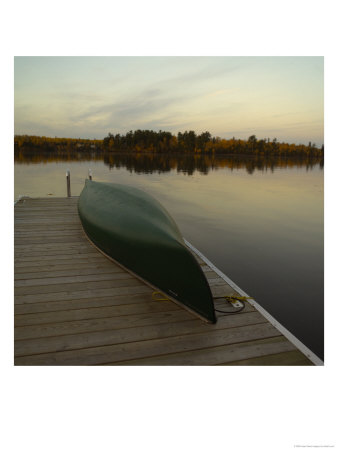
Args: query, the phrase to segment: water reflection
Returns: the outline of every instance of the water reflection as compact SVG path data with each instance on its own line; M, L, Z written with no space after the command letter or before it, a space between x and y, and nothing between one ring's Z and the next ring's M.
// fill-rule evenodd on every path
M276 168L284 168L301 167L307 170L312 169L318 165L323 168L324 163L323 159L317 158L283 157L273 157L267 158L256 156L242 156L187 154L183 155L172 154L144 153L109 153L90 151L66 152L51 152L17 151L15 154L15 163L22 164L32 164L52 162L80 161L103 161L110 169L123 167L132 173L163 173L173 171L182 172L188 175L192 175L196 172L203 174L207 174L211 171L226 168L232 170L236 170L245 168L248 174L252 174L256 171L269 171L273 172Z

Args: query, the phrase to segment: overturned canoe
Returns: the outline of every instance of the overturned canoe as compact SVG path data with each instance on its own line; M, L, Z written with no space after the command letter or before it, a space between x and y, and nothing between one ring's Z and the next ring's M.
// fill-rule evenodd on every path
M78 211L84 230L92 242L107 255L154 287L208 321L216 323L213 300L209 285L200 266L185 244L178 228L174 221L160 203L150 195L134 187L86 180L85 186L79 198Z

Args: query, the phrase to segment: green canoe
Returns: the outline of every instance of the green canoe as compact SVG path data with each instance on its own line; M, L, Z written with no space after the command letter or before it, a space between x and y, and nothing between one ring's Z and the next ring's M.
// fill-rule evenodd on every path
M209 322L216 323L213 299L209 285L201 268L197 261L185 244L178 228L174 221L160 203L150 195L134 187L86 180L85 186L79 198L78 211L84 229L88 237L100 250L154 287L197 314Z

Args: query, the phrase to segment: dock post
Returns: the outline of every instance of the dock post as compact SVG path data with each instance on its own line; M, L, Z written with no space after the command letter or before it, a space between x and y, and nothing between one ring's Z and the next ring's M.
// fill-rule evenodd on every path
M67 197L71 197L70 179L70 171L68 168L66 172L67 186Z
M92 180L92 170L90 169L89 168L88 173L89 180Z

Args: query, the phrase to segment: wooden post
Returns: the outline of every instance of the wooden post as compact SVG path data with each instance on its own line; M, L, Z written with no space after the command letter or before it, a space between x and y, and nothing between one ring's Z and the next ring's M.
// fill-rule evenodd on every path
M92 170L90 169L89 168L88 173L89 180L92 180Z
M70 179L70 171L68 168L66 172L67 186L67 197L71 197Z

